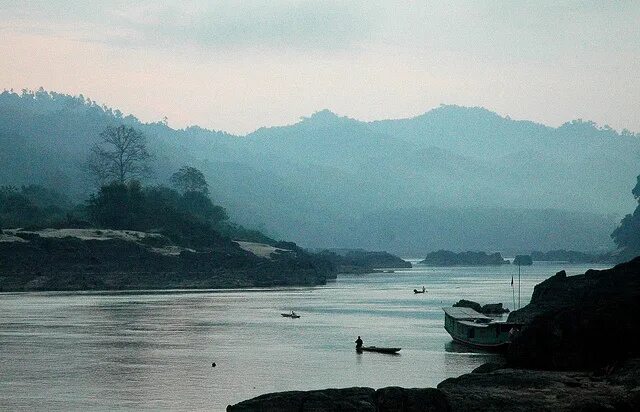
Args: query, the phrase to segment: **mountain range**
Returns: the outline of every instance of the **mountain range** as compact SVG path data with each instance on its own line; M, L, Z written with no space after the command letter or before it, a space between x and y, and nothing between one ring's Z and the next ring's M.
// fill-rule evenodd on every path
M82 97L43 91L0 94L0 184L44 184L80 200L95 190L82 167L90 148L107 125L124 123L144 131L154 159L154 176L149 183L164 183L182 164L200 168L209 181L213 200L227 209L233 221L263 231L273 237L292 240L308 248L360 248L391 251L406 256L420 256L437 249L519 252L534 250L571 249L594 251L613 248L609 235L624 214L633 211L634 203L630 191L640 170L640 135L581 120L570 121L557 128L501 116L483 108L443 105L414 118L363 122L323 110L288 126L261 128L243 137L195 126L176 130L161 122L147 123Z

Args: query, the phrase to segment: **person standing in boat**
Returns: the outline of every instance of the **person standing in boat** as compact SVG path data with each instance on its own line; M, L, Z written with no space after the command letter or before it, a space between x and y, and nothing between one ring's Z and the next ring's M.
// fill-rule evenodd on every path
M361 349L363 345L363 342L360 336L358 336L355 342L356 344L356 349Z

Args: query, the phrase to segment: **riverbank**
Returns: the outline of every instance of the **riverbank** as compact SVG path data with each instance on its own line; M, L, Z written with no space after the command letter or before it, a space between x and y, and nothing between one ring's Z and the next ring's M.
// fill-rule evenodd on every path
M411 268L410 263L385 252L356 251L344 257L331 253L311 253L290 242L276 242L270 244L233 240L221 237L212 246L196 249L177 244L161 234L129 230L51 228L39 230L5 229L0 232L0 292L31 291L176 289L197 289L324 285L328 280L334 280L339 273L379 273L385 268Z
M282 393L265 395L228 407L228 412L273 410L290 411L324 410L385 411L389 410L406 411L565 410L638 410L640 403L640 346L635 333L640 325L637 315L640 311L640 257L607 270L591 270L582 275L568 277L562 272L536 286L531 303L522 309L511 314L510 318L525 321L521 334L510 346L505 365L483 365L476 372L445 380L435 388L419 389L386 388L375 391L369 388Z
M282 247L246 242L238 242L222 239L213 246L196 250L178 245L159 234L125 230L83 229L46 229L34 231L5 229L0 236L0 291L111 290L210 288L236 288L262 286L322 285L337 275L336 268L330 261L306 252L291 242Z

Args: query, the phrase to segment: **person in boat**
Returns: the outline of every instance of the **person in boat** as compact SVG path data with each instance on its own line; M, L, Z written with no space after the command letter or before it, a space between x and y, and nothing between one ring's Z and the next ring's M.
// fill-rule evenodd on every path
M425 293L426 290L424 285L422 288L422 293Z
M363 341L360 336L358 336L355 342L356 344L356 349L361 349L363 345Z
M294 317L297 315L295 313L292 309L291 314L291 316Z

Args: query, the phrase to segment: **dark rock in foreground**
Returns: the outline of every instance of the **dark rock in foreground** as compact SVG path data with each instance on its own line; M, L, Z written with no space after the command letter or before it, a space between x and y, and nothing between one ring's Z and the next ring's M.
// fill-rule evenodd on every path
M640 257L607 270L590 270L582 275L568 277L563 270L536 286L530 304L510 314L508 320L525 324L520 334L515 338L508 351L508 362L513 366L543 369L588 369L603 366L633 356L640 355L640 278Z
M419 389L406 389L398 387L389 387L376 390L369 388L356 388L285 392L264 395L227 407L228 412L249 412L253 411L268 412L344 411L363 412L387 411L401 412L432 412L449 411L450 408L444 394L435 388Z
M543 371L504 368L504 365L490 365L485 370L448 379L440 383L437 389L405 389L397 387L388 387L375 391L370 388L331 389L303 392L286 392L263 395L228 407L228 412L269 412L274 411L295 412L318 411L395 411L399 412L428 411L478 412L486 411L640 411L640 359L632 359L606 374L585 372Z
M640 410L640 361L632 360L608 376L599 376L595 373L577 372L543 371L520 369L500 369L486 373L473 373L445 380L438 385L438 389L444 393L453 411L467 412L482 411L603 411L608 410L629 411Z
M457 253L445 250L441 250L429 253L419 264L431 266L496 266L506 264L510 264L508 260L503 259L500 253L488 254L484 252L476 252L470 251Z

